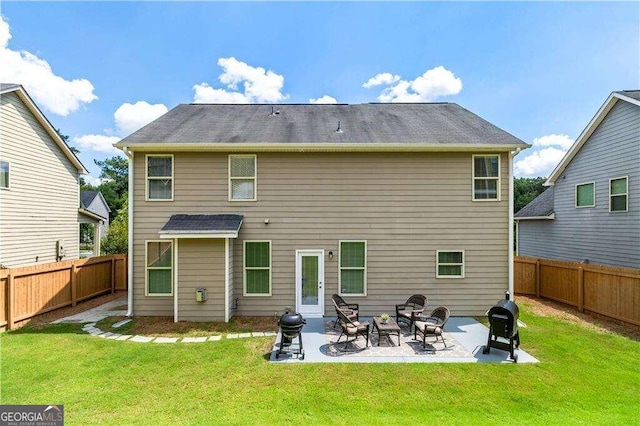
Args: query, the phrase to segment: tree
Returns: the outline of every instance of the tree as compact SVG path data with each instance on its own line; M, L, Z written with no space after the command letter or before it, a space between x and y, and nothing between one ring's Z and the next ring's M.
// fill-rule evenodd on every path
M117 212L116 218L114 220L110 225L108 234L106 239L103 240L101 250L103 254L127 254L128 250L128 203L126 198L121 208Z
M111 187L116 193L119 199L128 189L128 163L127 159L119 156L115 156L102 161L94 160L95 164L101 168L100 178L114 183Z
M543 185L547 178L542 177L538 177L536 178L516 178L514 181L514 212L518 212L520 210L539 195L546 189Z

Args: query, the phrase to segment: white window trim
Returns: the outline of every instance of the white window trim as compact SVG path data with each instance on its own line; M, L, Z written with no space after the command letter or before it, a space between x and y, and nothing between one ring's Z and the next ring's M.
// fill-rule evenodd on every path
M465 278L465 250L452 249L450 250L436 250L436 278L449 279L460 279ZM462 253L462 263L439 263L439 252L449 253L454 252ZM439 266L461 266L461 275L439 275Z
M175 264L174 253L175 247L172 240L163 239L165 240L145 240L145 284L145 296L152 297L172 297L174 294L174 272ZM167 243L167 242L171 243L172 256L171 257L171 268L163 267L150 267L147 265L148 259L148 243ZM157 270L165 270L169 269L171 272L171 293L149 293L148 272L150 269Z
M363 297L367 296L367 281L368 259L368 244L366 240L339 240L338 245L338 291L339 295L343 296L352 297L352 296L359 297ZM342 243L355 243L364 243L364 267L342 267L341 264ZM342 293L341 273L343 269L348 270L357 270L364 269L363 280L363 293Z
M497 202L501 201L501 180L502 176L501 169L501 154L473 154L472 157L472 201L476 202ZM498 177L475 177L475 161L476 157L498 157ZM486 180L488 179L497 180L497 198L493 199L484 199L475 197L475 180Z
M228 157L228 201L233 202L246 202L257 201L257 176L258 172L257 155L255 154L229 154ZM254 173L255 173L253 177L239 177L231 178L231 164L232 158L254 158ZM249 199L234 199L232 191L232 179L238 179L247 180L252 179L254 183L253 188L253 198Z
M574 202L575 208L579 209L584 208L591 208L595 207L596 203L596 185L595 181L591 181L593 182L588 182L580 183L575 185L574 196ZM590 184L594 185L593 186L593 205L578 206L578 187L581 186L588 185Z
M273 262L272 245L272 240L245 240L243 243L243 260L242 258L243 266L243 296L250 297L268 297L272 296L272 266ZM247 268L246 263L246 247L247 243L268 243L269 245L269 292L267 293L247 293L247 283L246 279L247 275L246 273L247 269L258 270L262 270L267 268L261 267L255 267Z
M609 179L609 213L624 213L628 212L629 202L629 180L628 176L620 176L622 177L613 178ZM611 194L611 185L612 181L618 180L625 179L626 181L626 192L619 194ZM618 196L622 196L626 196L626 206L625 210L612 210L612 197Z
M156 202L167 202L174 201L175 179L174 181L175 171L175 160L173 154L146 154L145 157L145 201ZM171 158L171 177L148 177L148 159L151 157L160 157ZM171 199L157 199L149 198L149 179L154 180L163 180L170 179L172 183L171 188Z
M0 189L5 190L10 190L11 186L11 180L12 182L11 175L11 165L9 161L1 160L0 161L6 163L8 168L7 177L8 182L6 187L2 186L0 186Z

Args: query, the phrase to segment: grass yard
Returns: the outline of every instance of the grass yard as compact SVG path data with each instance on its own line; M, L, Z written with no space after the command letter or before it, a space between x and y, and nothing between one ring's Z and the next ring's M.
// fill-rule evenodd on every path
M362 424L594 424L623 425L638 424L640 408L640 341L620 335L600 332L566 320L532 314L532 306L520 302L520 318L529 326L521 331L523 348L540 360L541 364L277 364L269 364L266 358L274 338L235 339L199 344L161 345L111 341L88 336L80 331L80 326L66 325L22 329L0 335L0 404L64 404L67 424Z

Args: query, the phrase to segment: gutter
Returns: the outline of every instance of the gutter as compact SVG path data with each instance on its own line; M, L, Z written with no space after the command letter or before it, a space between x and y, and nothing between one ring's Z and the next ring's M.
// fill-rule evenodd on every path
M134 246L133 241L133 212L134 202L133 191L134 187L133 183L134 167L134 153L128 150L127 147L121 147L122 150L128 158L128 256L128 272L127 270L128 278L128 309L126 315L128 317L133 317L133 250Z
M509 154L509 174L508 197L509 201L508 210L508 290L512 300L515 300L514 287L514 251L513 247L514 241L514 190L513 167L513 158L520 153L521 149L519 148Z

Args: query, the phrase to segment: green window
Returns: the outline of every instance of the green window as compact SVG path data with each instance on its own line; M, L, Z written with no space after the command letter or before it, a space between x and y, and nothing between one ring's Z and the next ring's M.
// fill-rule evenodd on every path
M366 247L366 241L341 241L339 254L340 258L340 274L339 278L340 282L340 293L348 295L366 295L366 268L367 262Z
M229 200L234 201L251 201L256 200L256 155L231 155L229 158Z
M147 156L147 166L146 170L147 176L147 200L160 200L169 201L173 199L173 156L164 156Z
M267 241L244 241L244 295L262 295L267 296L271 295L271 242Z
M147 280L147 295L154 295L169 296L173 294L172 290L173 272L172 265L173 261L172 250L172 242L168 241L148 241L146 244L146 258Z
M459 250L455 251L442 251L438 250L436 253L437 261L437 267L436 278L464 278L464 251Z
M9 163L5 161L0 161L0 188L9 188Z
M580 184L576 186L576 207L595 207L595 183L590 183Z
M612 179L610 181L610 212L626 212L628 209L628 180L627 176L622 178Z
M498 201L500 192L500 159L499 155L473 155L473 200L476 201Z

